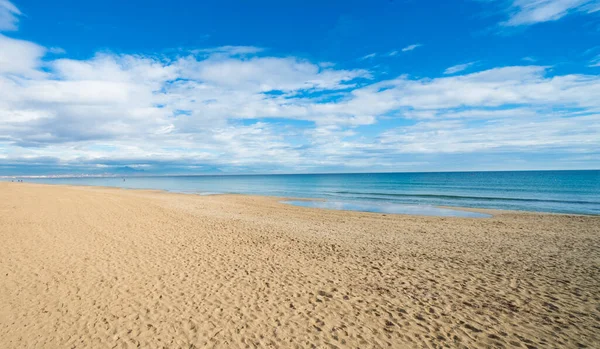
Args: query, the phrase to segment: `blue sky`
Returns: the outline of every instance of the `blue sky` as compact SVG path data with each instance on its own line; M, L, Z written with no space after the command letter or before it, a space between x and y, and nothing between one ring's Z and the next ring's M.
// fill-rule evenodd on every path
M268 173L557 169L600 169L600 0L330 1L66 1L0 1L0 175L132 173L165 174L202 173Z

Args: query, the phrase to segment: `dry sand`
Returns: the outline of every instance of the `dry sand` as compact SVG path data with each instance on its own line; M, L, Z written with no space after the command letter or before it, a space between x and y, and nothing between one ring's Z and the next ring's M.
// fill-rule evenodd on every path
M85 187L49 186L21 183L0 183L0 348L223 348L252 347L306 348L514 347L525 348L600 347L600 217L498 212L490 219L424 217L320 210L284 205L274 198L249 196L200 196L143 191Z

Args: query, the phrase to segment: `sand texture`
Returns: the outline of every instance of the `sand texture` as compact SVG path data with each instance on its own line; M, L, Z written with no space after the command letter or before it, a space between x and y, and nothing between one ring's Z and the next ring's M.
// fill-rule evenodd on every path
M104 188L56 186L0 182L0 348L422 348L448 347L453 348L600 348L600 217L499 212L491 219L423 217L323 210L282 205L276 198L230 195L202 196Z

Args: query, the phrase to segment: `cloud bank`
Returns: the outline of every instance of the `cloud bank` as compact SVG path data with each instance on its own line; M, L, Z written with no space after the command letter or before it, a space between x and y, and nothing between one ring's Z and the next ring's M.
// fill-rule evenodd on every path
M599 75L571 74L557 75L547 66L506 66L465 73L472 63L447 68L443 77L416 77L405 75L376 79L373 72L363 69L343 69L329 62L315 62L299 57L274 55L256 46L227 46L192 50L169 56L99 53L87 59L70 59L50 54L52 50L28 41L0 35L0 175L18 174L24 171L50 173L102 173L124 168L151 173L380 171L439 170L439 160L457 159L459 168L466 169L475 162L489 169L548 166L547 155L552 154L554 168L597 167L600 162L600 79ZM0 1L12 16L20 12ZM401 51L416 49L416 43Z

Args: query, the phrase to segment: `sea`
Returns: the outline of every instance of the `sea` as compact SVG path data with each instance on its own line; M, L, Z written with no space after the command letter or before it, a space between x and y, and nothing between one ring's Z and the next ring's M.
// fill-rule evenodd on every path
M579 170L575 171L509 171L487 172L391 173L242 175L146 176L110 177L30 178L24 178L24 182L101 186L142 189L156 189L174 192L201 195L224 194L229 193L263 195L281 197L283 202L296 205L326 208L389 213L401 213L449 216L485 216L471 212L453 210L446 207L480 208L595 215L600 215L600 170ZM283 198L305 198L318 200L301 201Z

